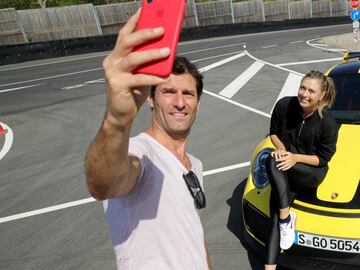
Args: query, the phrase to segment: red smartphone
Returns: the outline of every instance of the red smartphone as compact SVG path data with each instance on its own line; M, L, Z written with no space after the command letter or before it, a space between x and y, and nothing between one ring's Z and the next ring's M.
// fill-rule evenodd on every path
M134 70L134 73L139 73L155 75L162 77L167 77L171 74L177 46L180 34L181 28L186 6L186 0L143 0L140 17L136 28L139 30L146 28L150 28L163 27L165 31L164 35L161 38L149 41L136 47L133 51L141 51L156 48L161 48L168 47L170 50L170 54L167 58L151 62L141 66Z

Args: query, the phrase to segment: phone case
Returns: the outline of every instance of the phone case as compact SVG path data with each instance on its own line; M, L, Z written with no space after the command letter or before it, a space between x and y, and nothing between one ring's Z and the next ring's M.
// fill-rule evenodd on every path
M181 28L186 6L186 0L143 0L141 12L137 27L138 30L148 28L164 27L165 31L164 35L162 37L143 44L135 48L135 51L139 51L157 48L170 47L170 53L169 57L143 65L137 68L133 73L139 73L150 74L165 77L169 76L172 71L173 63L176 53L177 44L179 39Z

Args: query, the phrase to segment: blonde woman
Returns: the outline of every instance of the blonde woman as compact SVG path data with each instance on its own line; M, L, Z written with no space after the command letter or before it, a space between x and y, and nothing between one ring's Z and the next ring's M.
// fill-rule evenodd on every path
M272 152L267 161L267 169L272 189L270 202L271 222L270 233L266 249L266 255L265 270L275 269L281 248L285 250L291 247L295 238L296 214L290 211L291 204L298 193L318 187L326 176L329 162L336 150L336 144L338 132L338 127L333 117L326 111L326 107L330 107L335 99L335 89L333 81L318 71L312 71L305 75L300 84L297 97L285 97L278 101L275 107L271 118L270 133L271 140L276 149Z

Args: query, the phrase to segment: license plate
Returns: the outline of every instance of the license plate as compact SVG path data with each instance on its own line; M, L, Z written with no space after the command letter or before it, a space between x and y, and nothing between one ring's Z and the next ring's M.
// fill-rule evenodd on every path
M346 239L330 237L323 236L300 232L296 231L296 235L294 243L297 245L305 246L313 248L334 251L352 253L360 253L360 239Z

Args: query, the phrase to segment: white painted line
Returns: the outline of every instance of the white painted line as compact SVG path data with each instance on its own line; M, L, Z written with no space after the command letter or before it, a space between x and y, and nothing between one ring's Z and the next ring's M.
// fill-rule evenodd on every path
M277 64L277 66L283 66L298 65L314 63L326 62L337 61L342 60L342 58L331 58L327 59L313 60L309 61L295 62L289 63Z
M272 112L275 105L278 100L286 96L296 96L299 88L300 83L303 77L297 74L289 73L288 77L287 78L273 107L271 111Z
M310 44L314 46L328 47L329 45L328 44L324 44L320 43L319 44L315 43Z
M321 44L313 43L312 42L317 40L320 38L316 38L314 39L313 39L306 41L306 44L310 46L318 49L325 50L329 51L343 54L343 53L347 51L343 49L342 49L330 48L332 49L327 48L323 48L329 45L325 44Z
M237 102L220 95L204 90L203 89L203 93L205 93L214 97L222 100L232 104L238 107L240 107L244 109L248 110L255 113L266 117L269 118L271 117L271 115L267 113L261 111L248 106Z
M41 84L30 85L21 87L13 88L8 89L0 90L0 93L3 93L8 92L15 91L27 88L35 87L36 86L42 85L45 83L39 83Z
M243 53L243 51L236 51L234 52L225 54L217 55L209 57L199 59L190 61L193 63L204 61L207 60L221 57L226 56L232 55L236 54Z
M205 49L190 51L177 54L179 55L184 55L194 53L207 51L219 49L224 48L237 46L247 44L245 43L237 43L233 44L227 45L215 47Z
M105 78L100 78L100 79L89 81L88 81L83 84L73 85L66 87L60 88L63 90L69 90L79 88L84 86L88 84L104 83L105 82ZM243 51L238 51L234 52L225 54L217 55L209 57L198 59L190 62L194 63L199 62L206 60L217 58L225 56L232 55L236 54L243 53ZM211 67L209 66L202 69L210 68L210 69L215 67ZM225 63L227 62L222 62ZM243 55L245 55L244 53Z
M8 71L20 69L36 67L41 66L55 64L69 62L79 60L94 58L99 57L103 57L108 55L110 53L108 52L104 53L102 53L94 55L81 57L74 58L63 60L54 61L50 62L34 64L30 65L24 65L17 67L10 68L4 69L0 69L0 72L4 71Z
M0 218L0 224L3 223L28 217L38 215L55 211L71 207L80 205L85 204L96 201L95 199L91 198L87 198L85 199L79 200L67 203L61 204L32 211L26 212L19 214L13 215L6 217Z
M232 98L252 77L256 75L265 64L261 62L256 61L239 76L223 89L219 94L228 98Z
M0 85L0 87L5 86L20 84L30 82L38 81L43 80L56 78L68 76L84 73L90 72L98 70L100 70L103 68L95 68L93 69L86 70L75 72L69 73L57 75L49 76L50 77L45 77L29 80L17 82L5 84Z
M302 28L286 30L282 30L265 32L248 34L232 35L234 36L217 37L209 38L198 40L188 41L184 42L183 43L178 45L194 44L203 43L207 43L212 41L227 40L242 38L251 36L255 36L262 35L260 36L269 35L274 35L274 33L278 33L299 32L305 32L312 31L313 29L317 29L338 28L346 28L351 27L351 24L347 23L345 24L323 26L308 28Z
M105 78L100 78L100 79L88 81L84 83L81 84L73 85L61 88L63 90L70 90L80 88L85 86L89 84L105 83L103 82L105 82Z
M89 198L83 199L67 203L57 205L36 210L13 215L1 218L0 219L0 224L29 217L47 213L63 209L72 207L89 203L97 201L93 198L91 197ZM238 164L237 164L220 168L207 171L203 172L204 176L218 173L245 167L250 165L250 162L246 162Z
M57 75L46 77L29 80L18 82L11 83L0 85L0 87L13 85L43 80L56 78L74 75L84 73L90 72L98 70L100 70L103 68L94 68L96 69L92 69L75 72ZM217 63L213 64L215 66L208 66L207 68L203 68L203 69L204 70L199 72L204 72L221 65L236 59L245 55L244 53L240 53L236 55L227 59L225 59ZM197 61L205 60L218 57L235 54L234 53L230 53L228 54L224 54L211 57L205 58L198 60ZM95 81L90 81L91 84ZM19 88L15 90L22 89L23 88ZM101 80L105 80L103 79L98 79Z
M246 167L250 165L250 161L249 161L247 162L246 162L229 166L224 167L207 171L202 174L205 176L215 174L222 172L236 169Z
M286 68L280 67L277 65L261 60L251 55L248 51L244 51L245 54L256 61L263 63L266 65L268 65L285 71L300 75L300 76L304 76L305 75L300 73Z
M5 135L1 135L1 136L5 136L5 139L4 144L1 150L0 151L0 160L8 153L11 148L11 147L13 143L13 132L11 128L7 125L4 123L0 122L0 125L4 128L2 129L7 130L7 133Z
M347 26L350 24L344 24L340 25L336 25L313 27L311 29L307 28L303 28L287 30L273 31L266 32L260 33L244 34L231 36L219 37L210 38L197 40L180 42L179 45L180 46L191 44L205 43L213 41L226 40L237 39L243 37L255 36L262 35L272 35L275 33L284 33L297 31L306 31L314 29L314 28L319 29L333 28L338 27ZM95 55L88 56L75 58L64 60L50 62L46 63L42 63L36 64L17 67L5 69L0 69L0 73L2 71L4 71L27 68L46 65L54 64L79 60L91 58L93 58L105 56L109 54L109 50L108 52Z
M300 41L296 41L288 42L291 44L301 43L305 41L301 40L298 40Z
M210 70L225 64L229 62L237 59L244 56L246 54L242 52L234 56L224 59L220 61L207 66L199 69L199 72L202 73Z
M79 84L66 87L60 88L63 90L68 90L80 88L87 85L85 84L87 83L82 83L84 84Z
M101 78L99 79L85 82L85 84L92 84L101 83L105 82L105 78Z
M271 46L266 46L260 48L264 49L276 47L279 45L269 45Z
M17 67L10 68L4 69L0 69L0 72L4 71L8 71L20 69L36 67L41 66L54 64L63 63L79 60L89 59L94 58L107 56L110 53L108 52L104 53L101 53L94 55L79 57L68 59L43 63L34 64L30 65L24 65ZM229 47L247 44L242 42L243 43L238 43L227 45L200 50L185 52L178 55L188 54L192 53L197 52L212 50ZM187 43L182 43L184 44L178 44L180 45L184 45Z

